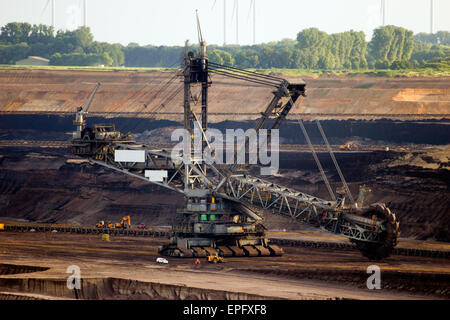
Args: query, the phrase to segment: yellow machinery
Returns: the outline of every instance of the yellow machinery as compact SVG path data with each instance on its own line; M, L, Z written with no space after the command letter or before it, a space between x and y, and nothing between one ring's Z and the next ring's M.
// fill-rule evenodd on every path
M102 220L103 221L100 221L96 224L96 228L103 228L114 229L114 225L112 223L108 222L104 223L106 222Z
M207 256L207 261L210 263L222 263L224 262L224 258L221 256L217 254L213 255L211 255Z
M349 150L347 151L357 150L358 148L356 143L352 141L350 141L344 144L345 145L340 145L339 148L341 150Z
M126 216L124 217L123 217L120 223L116 223L114 226L114 228L118 228L127 229L131 227L131 223L130 216Z
M127 229L131 227L131 221L130 216L126 216L124 217L123 217L120 223L111 224L110 222L100 221L96 224L96 228L117 229L115 228L122 229Z
M101 237L102 241L106 241L109 242L110 240L110 235L108 234L102 234L102 239Z
M0 231L3 231L4 229L4 224L0 224Z

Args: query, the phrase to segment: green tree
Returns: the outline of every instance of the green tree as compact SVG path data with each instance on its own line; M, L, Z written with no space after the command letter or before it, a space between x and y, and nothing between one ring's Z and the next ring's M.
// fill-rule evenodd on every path
M292 58L293 50L288 47L284 47L276 51L274 65L270 66L272 67L279 68L291 68L292 66Z
M235 63L233 56L228 52L222 50L216 49L215 49L208 53L208 58L209 60L218 64L233 66Z
M56 53L51 56L50 61L50 65L69 66L88 66L107 65L111 65L113 61L107 52L99 54L90 53L92 54L76 53L72 53L64 54Z
M387 59L383 60L380 59L376 61L374 67L375 65L375 69L388 69L390 66L390 64L388 60Z
M17 43L19 44L7 45L0 45L0 64L15 64L16 61L26 58L29 54L30 50L30 46L27 45L29 44L23 43Z
M328 36L325 32L321 31L316 28L308 28L310 29L305 29L298 33L297 36L298 48L303 49L310 48L308 49L315 48L319 49L323 47L327 40Z
M372 39L369 44L369 49L370 55L373 60L387 60L391 63L396 60L409 60L413 51L414 45L413 35L412 31L407 30L403 28L390 25L375 29Z
M440 44L450 46L450 32L446 31L439 31L436 33L437 43Z
M240 50L235 53L234 57L236 66L240 67L241 68L254 68L258 67L259 63L259 58L258 53L254 50L248 49L246 50Z
M423 61L429 61L435 59L442 60L449 56L450 56L450 46L438 45L433 45L429 43L416 42L414 46L414 50L411 57L411 60Z
M412 65L409 61L403 60L396 60L391 64L390 69L397 70L406 69L411 67Z
M13 22L7 24L0 29L1 33L0 36L0 41L6 44L17 44L23 42L27 42L32 29L32 26L28 23L23 23Z
M26 42L31 45L34 44L38 43L47 45L51 44L54 39L54 30L52 26L42 25L44 24L40 24L38 25L34 25L31 27L31 31L28 38Z
M112 59L112 63L110 65L116 66L120 66L124 64L125 58L122 48L123 48L122 45L118 44L111 44L104 42L99 42L95 41L91 43L91 45L85 50L87 54L88 53L93 53L97 54L108 53L109 58Z
M435 44L450 45L450 32L446 31L439 31L434 34L426 33L419 33L414 36L414 40L418 42L424 43Z

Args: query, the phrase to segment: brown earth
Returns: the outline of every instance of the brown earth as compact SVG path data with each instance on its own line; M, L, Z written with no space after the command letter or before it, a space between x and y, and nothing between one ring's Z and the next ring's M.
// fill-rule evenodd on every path
M0 147L0 218L23 219L36 222L93 225L100 220L119 222L124 215L131 215L133 224L143 223L149 226L169 226L179 217L174 213L184 202L182 195L125 175L85 162L69 161L64 149L49 149L45 147ZM416 148L400 148L396 151L377 151L337 152L336 156L352 192L356 199L360 185L364 184L373 190L367 197L366 203L385 202L399 217L402 237L412 237L418 239L433 239L450 242L450 195L449 188L450 146ZM304 148L296 147L300 151L294 152L290 146L289 151L280 152L280 172L270 179L281 184L325 199L329 197L311 154ZM304 230L309 228L284 216L265 214L265 227L274 230ZM340 180L327 153L321 152L319 156L330 180L333 190L340 186ZM253 168L254 174L259 174L258 168Z
M1 268L12 271L0 275L0 299L193 299L309 299L448 299L450 295L449 288L450 276L448 259L396 256L377 263L381 271L381 290L367 290L366 283L368 276L367 267L373 263L354 251L335 251L328 249L321 249L286 247L284 257L230 257L222 264L209 264L202 260L200 265L194 265L195 258L169 258L169 265L156 264L157 247L167 240L156 238L112 237L110 242L101 241L99 235L84 235L78 234L5 232L0 234L0 252ZM75 291L67 289L66 282L68 277L67 268L72 265L80 267L81 289Z
M0 112L74 112L78 106L84 103L97 82L102 83L90 110L93 114L100 114L109 116L137 112L146 117L151 116L153 110L160 108L158 118L177 120L181 119L182 105L182 84L179 79L166 88L165 85L174 74L157 72L146 73L126 72L54 71L39 70L0 70ZM291 111L290 118L301 115L305 118L307 114L314 114L322 118L343 119L350 118L369 119L379 117L409 117L442 118L450 114L450 89L448 77L422 78L389 78L365 76L345 77L319 77L287 78L293 83L304 80L307 85L307 97ZM220 76L212 76L213 85L210 89L209 100L210 121L238 120L255 119L268 103L272 95L270 87L264 87ZM171 102L166 100L171 94L175 94L178 89L178 93ZM196 97L198 89L193 88L193 96Z
M317 251L305 248L287 248L286 258L265 258L249 262L231 259L217 270L213 266L203 265L199 271L192 267L192 261L173 259L168 270L155 264L156 247L166 240L125 239L109 244L100 243L96 236L41 234L16 234L0 234L0 257L3 264L0 273L11 273L0 277L0 298L30 299L35 298L78 298L63 288L67 259L82 265L88 276L81 298L141 298L164 299L244 298L255 299L273 297L291 299L448 297L448 262L415 257L391 257L381 265L390 284L380 293L368 292L364 283L368 261L357 252ZM153 185L86 163L69 162L65 150L48 144L37 146L10 143L0 147L0 220L22 220L49 223L63 223L93 225L100 220L120 221L123 215L132 215L132 224L143 223L150 226L168 226L176 219L175 210L184 204L182 196ZM413 146L386 152L377 148L352 152L337 152L336 157L355 196L359 185L366 184L373 190L367 202L384 201L399 217L402 237L450 241L449 145L436 147ZM160 105L167 93L154 98L155 94L172 75L165 73L96 72L26 70L0 70L0 112L71 112L84 102L97 81L103 83L90 111L113 117L116 112L143 112L142 116L149 116L152 109ZM376 116L409 117L441 118L449 113L450 106L448 78L379 78L362 76L351 78L321 77L307 79L308 96L292 113L320 113L322 118L344 119L348 117L369 119ZM242 84L228 79L213 77L210 99L211 121L255 119L271 97L270 89ZM280 173L272 179L285 185L324 198L328 197L311 155L305 146L292 146L281 152ZM311 229L286 217L267 214L265 224L269 229L295 231ZM163 108L159 118L179 119L181 94ZM339 185L339 179L327 154L320 151L319 156L334 189ZM163 144L168 128L162 128L154 139ZM218 291L213 289L222 284L225 276L229 285ZM34 139L39 135L30 129L29 135ZM15 132L10 128L1 133ZM167 90L174 92L175 85Z

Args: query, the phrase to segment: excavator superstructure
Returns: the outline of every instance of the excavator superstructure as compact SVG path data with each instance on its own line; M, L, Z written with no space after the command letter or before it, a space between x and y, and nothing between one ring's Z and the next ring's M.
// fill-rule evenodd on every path
M184 87L184 128L189 146L180 151L155 150L152 146L135 142L127 135L123 136L112 127L102 135L101 126L85 127L84 114L88 111L81 108L77 113L75 123L77 130L74 134L69 153L88 159L94 163L161 186L184 195L185 205L177 211L182 221L173 226L170 241L159 249L161 254L179 257L204 257L219 254L223 256L257 256L280 255L284 252L266 238L263 223L264 214L282 214L345 237L354 242L364 255L371 259L381 259L387 257L396 243L399 232L399 224L395 215L384 204L378 203L371 205L346 203L346 192L338 192L338 196L332 200L321 199L249 174L238 165L218 165L208 162L203 156L206 149L210 148L207 135L208 127L208 88L212 85L211 73L272 87L273 97L254 127L258 133L262 128L268 130L270 139L271 130L278 129L298 99L306 95L306 86L304 82L291 83L282 78L218 64L208 60L200 27L197 20L200 49L198 54L185 50L181 75ZM201 110L195 110L191 90L194 85L201 88ZM194 137L199 137L201 153L193 152ZM86 105L90 105L98 85ZM246 151L250 142L244 141L243 147Z

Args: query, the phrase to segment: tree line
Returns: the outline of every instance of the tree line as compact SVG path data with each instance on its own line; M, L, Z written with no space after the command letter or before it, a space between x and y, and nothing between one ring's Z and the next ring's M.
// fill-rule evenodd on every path
M219 46L210 44L207 49L209 59L217 63L246 68L282 68L331 70L342 69L402 69L422 66L432 63L448 62L450 54L450 32L440 31L434 34L421 33L414 35L412 31L400 27L388 25L375 29L371 40L367 43L364 32L352 31L330 34L315 28L304 29L298 33L296 39L289 39L257 45L240 46L236 45ZM50 65L94 65L140 67L173 67L180 64L184 46L140 46L133 42L126 46L95 41L89 27L82 27L73 31L61 31L55 32L51 26L41 25L31 25L27 23L9 23L0 29L0 64L13 64L17 61L31 55L40 56L50 59ZM192 45L190 49L195 50L196 46Z
M55 33L53 27L45 25L31 25L28 23L10 23L0 28L0 64L15 64L16 61L23 59L29 56L39 56L50 59L50 65L76 65L80 66L91 65L96 65L119 66L124 64L124 53L120 44L111 44L104 42L94 41L93 36L88 27L81 27L73 31L64 31L60 30Z

